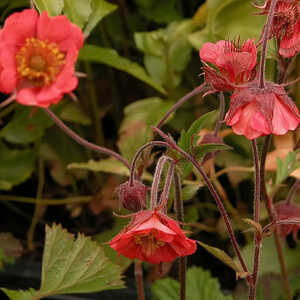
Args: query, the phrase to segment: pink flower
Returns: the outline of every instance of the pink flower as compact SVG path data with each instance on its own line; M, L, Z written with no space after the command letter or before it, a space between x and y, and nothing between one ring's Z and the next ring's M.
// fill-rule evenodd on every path
M225 117L226 124L231 127L236 134L245 136L250 140L255 139L261 136L272 134L279 135L284 135L289 130L295 130L298 126L300 121L300 117L298 109L292 100L288 96L283 88L277 85L268 82L266 89L260 89L250 86L247 88L236 90L231 97L230 107Z
M157 210L143 210L134 215L128 226L126 227L116 236L109 242L110 246L120 254L131 259L137 259L148 262L153 264L157 264L161 262L170 262L176 258L193 254L196 250L196 242L186 237L176 221L175 221Z
M280 42L279 52L281 56L288 57L296 56L295 55L296 53L300 51L300 18L298 21L293 27L292 33L288 35L285 35Z
M297 206L293 204L289 204L284 201L280 202L275 205L275 208L277 215L278 220L300 219L300 207ZM296 224L282 224L284 225L280 225L280 232L283 237L285 237L292 232L293 232L294 239L297 240L297 233L300 227L300 225Z
M200 57L203 62L210 63L216 66L219 72L205 64L204 68L206 79L216 90L223 91L234 90L234 85L246 83L254 77L254 67L256 66L257 54L257 50L253 39L249 39L242 45L236 44L232 42L222 40L217 42L216 44L210 43L205 43L199 52Z
M74 67L79 51L83 44L83 35L79 27L73 24L64 16L49 17L46 11L40 15L33 9L28 9L21 12L13 14L7 18L3 28L0 32L0 92L9 93L16 91L16 101L24 105L30 105L43 107L47 107L52 104L59 102L65 93L69 93L77 87L78 81L74 74Z

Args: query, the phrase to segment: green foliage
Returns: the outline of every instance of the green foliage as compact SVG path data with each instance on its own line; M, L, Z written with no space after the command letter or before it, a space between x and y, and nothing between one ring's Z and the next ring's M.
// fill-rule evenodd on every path
M55 16L60 14L63 12L70 20L72 22L77 25L81 28L84 28L84 33L87 37L97 24L107 15L113 12L117 7L117 6L108 2L104 0L45 0L33 0L36 6L40 12L46 10L50 16Z
M21 183L28 179L31 175L35 167L35 163L36 153L34 150L27 149L21 150L12 150L7 147L1 140L0 143L0 166L1 164L0 173L0 190L10 190L12 187Z
M126 58L121 57L114 49L100 47L93 45L88 45L86 44L80 52L79 59L86 61L101 63L112 67L122 71L126 72L151 86L160 92L165 93L164 89L153 79L147 75L143 67L131 61Z
M179 4L179 1L177 0L159 1L161 0L134 0L134 1L139 8L139 13L149 20L159 23L169 23L173 21L176 21L182 18L178 8Z
M46 10L50 16L54 16L58 15L62 12L64 5L64 0L34 0L34 2L39 11L41 12Z
M25 106L18 106L15 110L13 118L10 121L0 132L0 136L4 138L6 141L17 144L26 144L31 143L40 139L44 134L45 130L53 124L53 121L41 110L36 110L36 108L29 107Z
M11 290L3 288L1 290L12 300L31 300L38 299L36 300L40 299L35 297L36 293L36 290L32 289L30 289L27 291L20 290L18 291Z
M118 146L122 155L130 161L134 156L136 152L142 145L151 140L152 134L152 130L151 126L156 125L159 121L171 107L173 103L165 101L159 98L149 98L147 99L143 99L133 103L127 106L124 111L125 116L122 122L119 130L120 136L118 143Z
M192 148L196 146L197 142L200 137L198 134L211 119L215 117L216 111L212 111L205 114L200 117L195 121L192 124L187 131L183 130L181 131L181 135L178 144L179 147L188 152L190 152Z
M293 171L300 167L300 162L297 162L296 157L296 155L300 153L300 149L299 149L295 151L290 151L284 161L283 161L279 158L277 158L277 168L276 179L275 184L278 185L284 181Z
M194 30L194 25L191 19L179 22L173 22L168 25L167 28L149 32L143 32L135 33L134 37L137 48L144 53L144 64L149 74L160 84L164 86L170 91L179 85L182 79L181 73L184 71L191 58L191 53L192 49L187 40L187 35Z
M199 299L204 300L232 300L232 296L226 296L221 292L219 284L217 280L211 277L210 273L200 268L193 267L187 270L187 282L186 299L189 300ZM169 278L164 279L155 281L151 288L152 290L153 300L174 300L179 298L179 284L176 280Z
M202 29L189 35L189 42L198 50L206 42L215 42L218 40L228 40L235 39L239 37L243 40L250 38L258 39L262 30L265 20L265 16L260 16L253 14L258 11L252 6L251 1L237 0L207 0L207 15L206 26Z
M79 233L76 239L60 226L54 224L52 227L46 226L46 239L43 257L42 272L42 280L40 289L37 291L32 290L26 291L11 291L3 289L13 299L27 300L40 299L46 296L73 293L84 293L114 289L118 289L123 287L123 282L121 279L120 268L107 259L101 247L95 242Z
M92 0L91 7L91 13L89 16L88 21L84 29L84 33L87 37L88 36L98 23L100 21L107 15L111 13L117 9L117 6L106 1L102 0Z
M0 7L1 15L0 13L1 18L0 18L3 23L4 21L4 20L7 16L12 10L17 9L24 7L24 8L28 6L28 0L13 0L15 1L7 0L1 0L0 3Z
M91 125L91 119L88 115L88 114L84 112L80 106L79 107L78 103L72 102L68 102L62 109L59 114L59 115L63 120L76 123L83 125Z

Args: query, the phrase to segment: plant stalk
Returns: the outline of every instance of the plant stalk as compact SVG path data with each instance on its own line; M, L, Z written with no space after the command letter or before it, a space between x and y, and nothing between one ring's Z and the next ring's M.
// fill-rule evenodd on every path
M138 300L145 300L145 294L144 290L143 275L142 262L138 260L136 261L135 262L135 277L137 290L138 296Z
M130 169L130 165L127 160L120 155L114 151L104 147L101 147L90 142L81 137L72 130L65 124L48 108L43 108L44 112L50 116L56 124L59 127L70 137L78 143L87 148L93 151L111 156L115 158L121 162L129 169Z

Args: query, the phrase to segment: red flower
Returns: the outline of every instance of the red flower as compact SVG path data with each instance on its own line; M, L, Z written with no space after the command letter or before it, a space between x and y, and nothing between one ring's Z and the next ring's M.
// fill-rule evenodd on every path
M253 39L249 39L242 45L236 44L232 42L222 40L217 42L216 44L210 43L205 43L199 51L200 57L202 61L214 64L219 69L219 73L214 69L205 64L204 68L206 79L216 90L223 91L233 90L235 85L247 82L251 79L253 79L254 72L254 67L256 66L257 54L257 50Z
M60 101L64 94L70 92L76 88L78 81L74 74L74 65L78 55L79 50L83 44L83 35L79 27L73 24L64 16L49 17L46 11L40 15L33 9L28 9L21 12L13 14L7 18L3 28L0 32L0 92L10 93L16 90L16 100L23 105L33 105L43 107L47 107Z
M296 52L300 51L300 6L297 0L279 0L276 5L275 13L273 18L270 38L275 37L280 41L279 48L279 54L285 57L290 57L295 56ZM263 11L259 14L268 14L270 8L271 0L267 0L263 6L255 6L259 8Z
M135 214L128 226L109 242L110 246L120 254L131 259L136 258L140 260L155 264L162 262L170 262L176 258L193 254L196 250L196 242L186 237L180 228L177 222L157 210L144 210Z
M245 136L251 140L268 134L284 135L289 130L295 130L298 126L300 121L300 117L298 109L292 100L288 96L283 88L277 85L268 82L266 89L261 89L249 86L248 88L240 89L236 90L231 97L230 107L225 117L226 124L231 127L236 134ZM251 84L255 86L255 82Z
M285 35L281 41L280 42L279 52L281 56L288 57L296 56L295 55L296 53L300 51L300 20L298 20L298 22L293 26L293 30L291 34L289 35Z
M275 209L277 213L277 216L278 220L299 219L300 217L300 207L297 206L292 204L289 204L284 201L275 205ZM282 224L284 225L280 225L280 232L283 237L285 237L292 232L293 232L294 239L297 240L297 233L300 227L300 225L294 224Z

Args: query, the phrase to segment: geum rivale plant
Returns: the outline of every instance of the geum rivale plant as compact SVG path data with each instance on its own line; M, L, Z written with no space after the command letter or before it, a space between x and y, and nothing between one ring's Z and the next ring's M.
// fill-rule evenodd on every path
M117 235L108 244L121 255L135 260L136 276L139 299L144 299L142 267L141 262L159 264L180 258L180 299L186 299L185 284L186 256L191 255L196 251L196 241L187 237L183 229L184 217L181 189L182 161L188 161L198 171L216 203L218 209L223 218L232 245L240 265L235 269L237 276L246 280L249 287L249 300L255 300L262 243L264 237L274 231L275 237L281 234L285 236L291 232L296 234L300 225L300 208L292 202L293 195L299 186L298 181L292 188L286 200L275 205L265 186L265 161L272 134L283 135L296 129L300 122L299 110L284 88L292 83L286 83L287 60L296 55L300 48L300 9L298 1L288 0L266 0L263 6L256 5L259 14L267 14L267 21L259 41L250 37L245 41L219 41L215 43L205 43L199 53L203 66L205 82L180 100L166 114L153 129L154 136L160 136L162 140L153 140L141 147L136 154L131 164L119 154L109 149L95 145L82 138L69 128L50 110L49 106L59 102L65 93L70 93L78 86L74 65L79 51L83 43L83 33L64 16L50 17L45 11L40 15L33 9L10 15L0 33L0 91L11 95L2 105L6 105L15 100L22 105L28 105L42 108L66 134L82 145L92 150L112 156L122 162L130 171L130 178L118 188L120 206L130 211L130 215L118 217L130 218L129 224ZM255 173L255 185L253 219L245 221L254 229L254 253L253 270L249 269L243 257L227 212L219 194L203 167L203 160L197 156L197 138L188 132L178 143L161 129L168 117L178 108L193 96L200 93L204 95L218 93L220 101L220 114L214 134L206 136L201 143L215 145L211 155L218 155L215 151L226 147L218 135L221 125L225 122L235 134L245 136L252 145ZM144 152L156 146L167 150L157 161L151 188L142 183L143 167L136 168L136 164ZM277 83L266 80L266 57L267 47L269 39L276 39L278 62L280 66ZM260 224L260 209L262 200L266 203L269 214L270 223L264 227ZM287 297L291 300L291 293L285 267L284 257L280 255L283 279ZM172 186L174 189L173 194L175 218L169 212ZM230 97L229 109L226 113L224 93L228 93ZM259 154L256 138L264 137L262 149ZM230 261L223 253L219 258ZM279 242L277 249L279 255L282 250ZM261 53L259 63L257 61L257 52ZM190 139L184 144L183 139ZM147 190L151 191L149 199Z

